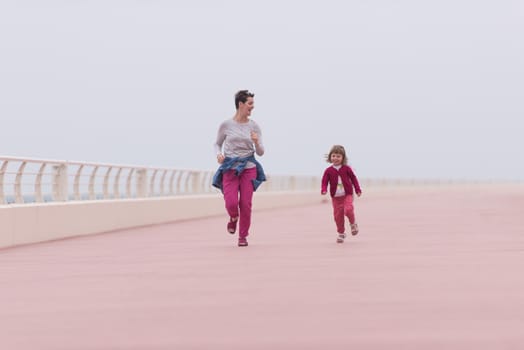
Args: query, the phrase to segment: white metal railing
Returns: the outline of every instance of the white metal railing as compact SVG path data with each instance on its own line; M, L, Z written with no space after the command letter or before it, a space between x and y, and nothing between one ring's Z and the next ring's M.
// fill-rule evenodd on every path
M59 201L69 201L121 199L217 193L217 189L211 186L213 176L215 171L211 171L110 164L0 156L0 205L7 204L37 203ZM266 174L268 180L257 190L261 192L276 191L320 191L320 176L273 176ZM504 183L500 181L450 180L428 179L385 179L361 179L360 183L364 190L371 187L389 187L423 185L450 185Z
M211 186L214 171L209 171L182 169L96 163L0 156L0 205L5 204L39 203L46 202L137 198L216 193L220 191ZM318 189L320 178L311 176L271 176L266 174L268 180L260 187L259 191L296 191Z

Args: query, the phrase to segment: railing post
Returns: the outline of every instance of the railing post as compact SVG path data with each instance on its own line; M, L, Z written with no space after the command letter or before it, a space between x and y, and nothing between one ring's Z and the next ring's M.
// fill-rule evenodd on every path
M42 163L39 169L37 176L36 176L34 188L35 188L35 202L44 202L44 199L42 193L42 177L44 174L45 168L47 165L46 163Z
M289 188L286 190L289 190L294 191L296 187L296 178L295 176L291 176L290 179L289 184Z
M53 199L56 201L68 201L68 178L67 165L65 164L53 165L53 168Z
M104 177L103 188L103 199L107 199L110 198L109 193L109 181L111 172L113 168L114 167L108 167L108 168Z
M95 191L96 174L99 168L99 166L98 165L93 168L93 169L90 176L88 189L89 195L89 199L92 200L96 200L97 198Z
M149 182L149 194L153 195L154 197L155 193L155 186L156 176L158 172L158 169L154 169L156 170L153 170L153 175L152 173L151 178Z
M25 165L26 167L27 162L22 162L18 169L16 176L14 189L15 193L15 203L24 203L24 200L22 192L22 177L24 173Z
M148 188L147 173L147 169L138 169L137 172L137 178L136 182L137 187L136 191L139 198L146 197L148 196Z
M4 160L1 167L0 168L0 205L5 204L4 185L4 175L7 168L7 166L9 162L6 160Z
M192 194L198 194L202 193L201 182L201 172L195 171L193 171L192 173L191 171L192 189Z

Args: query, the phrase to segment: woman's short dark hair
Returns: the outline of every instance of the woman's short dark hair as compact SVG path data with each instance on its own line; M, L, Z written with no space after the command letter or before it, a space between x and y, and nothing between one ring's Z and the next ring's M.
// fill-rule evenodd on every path
M235 105L236 109L238 109L240 102L245 103L249 97L254 97L254 93L252 93L247 90L239 90L235 95Z

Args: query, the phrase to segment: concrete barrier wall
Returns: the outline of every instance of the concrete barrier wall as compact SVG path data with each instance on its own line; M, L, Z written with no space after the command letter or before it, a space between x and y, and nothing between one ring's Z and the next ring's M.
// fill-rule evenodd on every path
M83 235L100 233L135 227L220 215L226 216L222 194L196 195L156 198L128 199L95 201L61 202L15 205L17 204L0 206L0 248L47 241ZM322 198L318 192L308 191L300 192L256 192L253 204L255 210L304 205L321 202Z
M95 234L129 228L221 215L226 216L222 194L209 194L154 198L84 201L79 201L0 205L0 248L47 241L83 235ZM521 196L524 192L524 186L511 184L462 184L458 185L439 185L369 186L364 189L365 198L371 197L403 195L411 191L441 191L445 187L447 191L455 189L462 190L469 187L476 191L497 190L506 190L510 188L513 193L518 189ZM314 204L330 199L320 195L318 191L276 191L274 192L257 192L253 202L254 210L258 210Z

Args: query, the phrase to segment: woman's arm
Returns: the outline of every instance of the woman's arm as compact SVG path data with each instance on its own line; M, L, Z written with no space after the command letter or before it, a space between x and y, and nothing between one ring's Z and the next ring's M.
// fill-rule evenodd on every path
M265 151L262 140L262 133L260 128L257 123L256 124L253 120L254 126L251 132L251 139L253 142L255 149L255 151L258 156L262 156L263 155Z
M214 149L217 159L218 163L222 163L224 159L224 156L222 152L222 147L225 140L226 135L225 130L225 125L226 124L222 123L219 128L217 133L217 137L215 142L214 145Z

